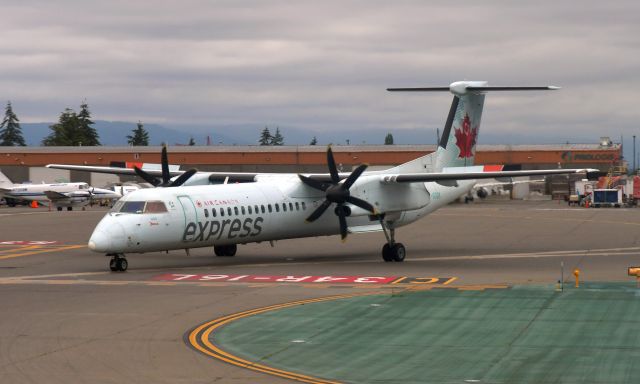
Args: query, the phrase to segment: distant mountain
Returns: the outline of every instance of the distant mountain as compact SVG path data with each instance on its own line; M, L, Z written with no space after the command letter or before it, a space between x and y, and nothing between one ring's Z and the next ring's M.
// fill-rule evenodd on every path
M383 144L386 133L392 133L395 144L436 144L436 128L392 130L385 128L375 128L363 130L351 129L312 131L289 127L279 127L286 145L307 145L315 135L319 145L326 145L330 143L343 145L348 143L352 145L369 144ZM179 125L164 126L159 124L144 124L149 133L151 145L158 145L164 142L170 145L187 144L191 136L198 145L206 145L208 135L212 145L255 145L264 126L247 125L225 126ZM537 135L533 133L515 134L494 133L489 131L480 133L479 144L560 144L568 142L573 143L597 143L599 137L565 136L561 133L554 135ZM127 137L136 126L135 122L115 122L98 120L94 125L99 135L101 143L108 146L118 146L127 145ZM44 137L50 134L49 126L53 123L21 123L23 134L28 145L38 146ZM273 135L276 127L269 127Z

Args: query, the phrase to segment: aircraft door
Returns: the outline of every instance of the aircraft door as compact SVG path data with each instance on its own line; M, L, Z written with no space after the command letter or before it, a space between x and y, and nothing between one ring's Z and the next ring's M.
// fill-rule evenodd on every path
M178 199L183 211L184 217L184 228L186 229L188 223L195 223L198 221L196 208L193 202L189 196L178 196Z

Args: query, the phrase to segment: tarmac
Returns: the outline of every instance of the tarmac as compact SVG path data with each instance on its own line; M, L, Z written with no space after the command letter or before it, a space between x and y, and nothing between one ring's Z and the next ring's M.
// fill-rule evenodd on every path
M106 211L98 208L68 212L49 212L44 208L0 208L0 382L95 383L206 383L367 382L559 382L624 383L639 375L633 363L639 356L637 292L635 279L627 276L627 267L640 265L640 209L573 209L557 202L485 202L449 206L410 226L399 229L395 235L408 249L405 263L383 263L380 253L384 240L383 234L352 235L344 245L334 236L240 246L236 257L214 257L212 249L191 250L190 257L179 251L128 256L129 270L124 273L108 272L108 259L85 248L92 229ZM574 288L573 269L580 269L580 288ZM556 292L556 283L563 275L565 291Z

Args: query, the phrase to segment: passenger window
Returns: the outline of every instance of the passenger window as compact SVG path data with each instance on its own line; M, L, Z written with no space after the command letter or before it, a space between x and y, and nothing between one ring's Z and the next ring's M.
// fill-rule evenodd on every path
M299 202L296 202L295 205L295 209L298 210L300 209Z
M282 207L283 205L283 211L286 212L287 211L287 207L286 203L283 203Z
M261 205L261 213L265 214L266 213L265 210L265 206L263 205Z
M277 203L273 205L275 205L275 211L278 212L280 211L279 206L279 204Z
M240 214L239 213L238 207L234 207L234 212L236 216Z
M290 211L293 211L293 203L290 202L289 205Z
M255 208L255 213L258 214L259 214L259 209L258 205L255 205L254 210Z
M245 208L243 205L241 208L241 212L244 216L245 214Z
M268 204L268 212L271 213L272 213L272 205L270 204Z
M204 212L204 214L207 219L209 217L209 213L207 209L205 207Z
M220 214L222 218L223 216L224 218L225 214L224 208L220 208Z
M305 210L306 210L306 206L305 202L302 202L301 205L302 205L302 209Z
M212 211L212 216L215 217L216 217L217 213L216 212L216 208L212 208L211 213Z
M248 209L248 213L251 214L252 214L252 206L248 206L247 209Z
M232 211L231 207L228 207L227 210L228 216L231 216L232 215Z

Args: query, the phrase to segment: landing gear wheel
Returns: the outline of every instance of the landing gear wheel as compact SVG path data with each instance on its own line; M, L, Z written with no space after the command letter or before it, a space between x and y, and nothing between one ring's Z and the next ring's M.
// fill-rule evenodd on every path
M111 271L115 272L119 271L123 272L127 270L128 266L128 262L124 256L123 254L109 254L106 256L112 256L109 263L109 267Z
M60 206L58 206L57 209L58 211L62 211L63 208Z
M400 243L395 243L394 245L390 247L391 251L391 254L393 261L399 262L403 262L405 258L406 254L406 251L404 245Z
M214 252L216 256L226 256L230 257L235 256L235 255L237 251L237 245L234 244L232 245L214 246Z
M72 211L73 209L73 207L69 206L68 208L67 206L67 211Z
M127 260L123 258L119 258L117 261L117 266L119 271L123 272L127 270L128 266L128 262Z
M391 254L391 247L388 245L390 244L384 244L383 248L382 249L382 255L383 259L385 262L389 262L393 261L393 258Z

